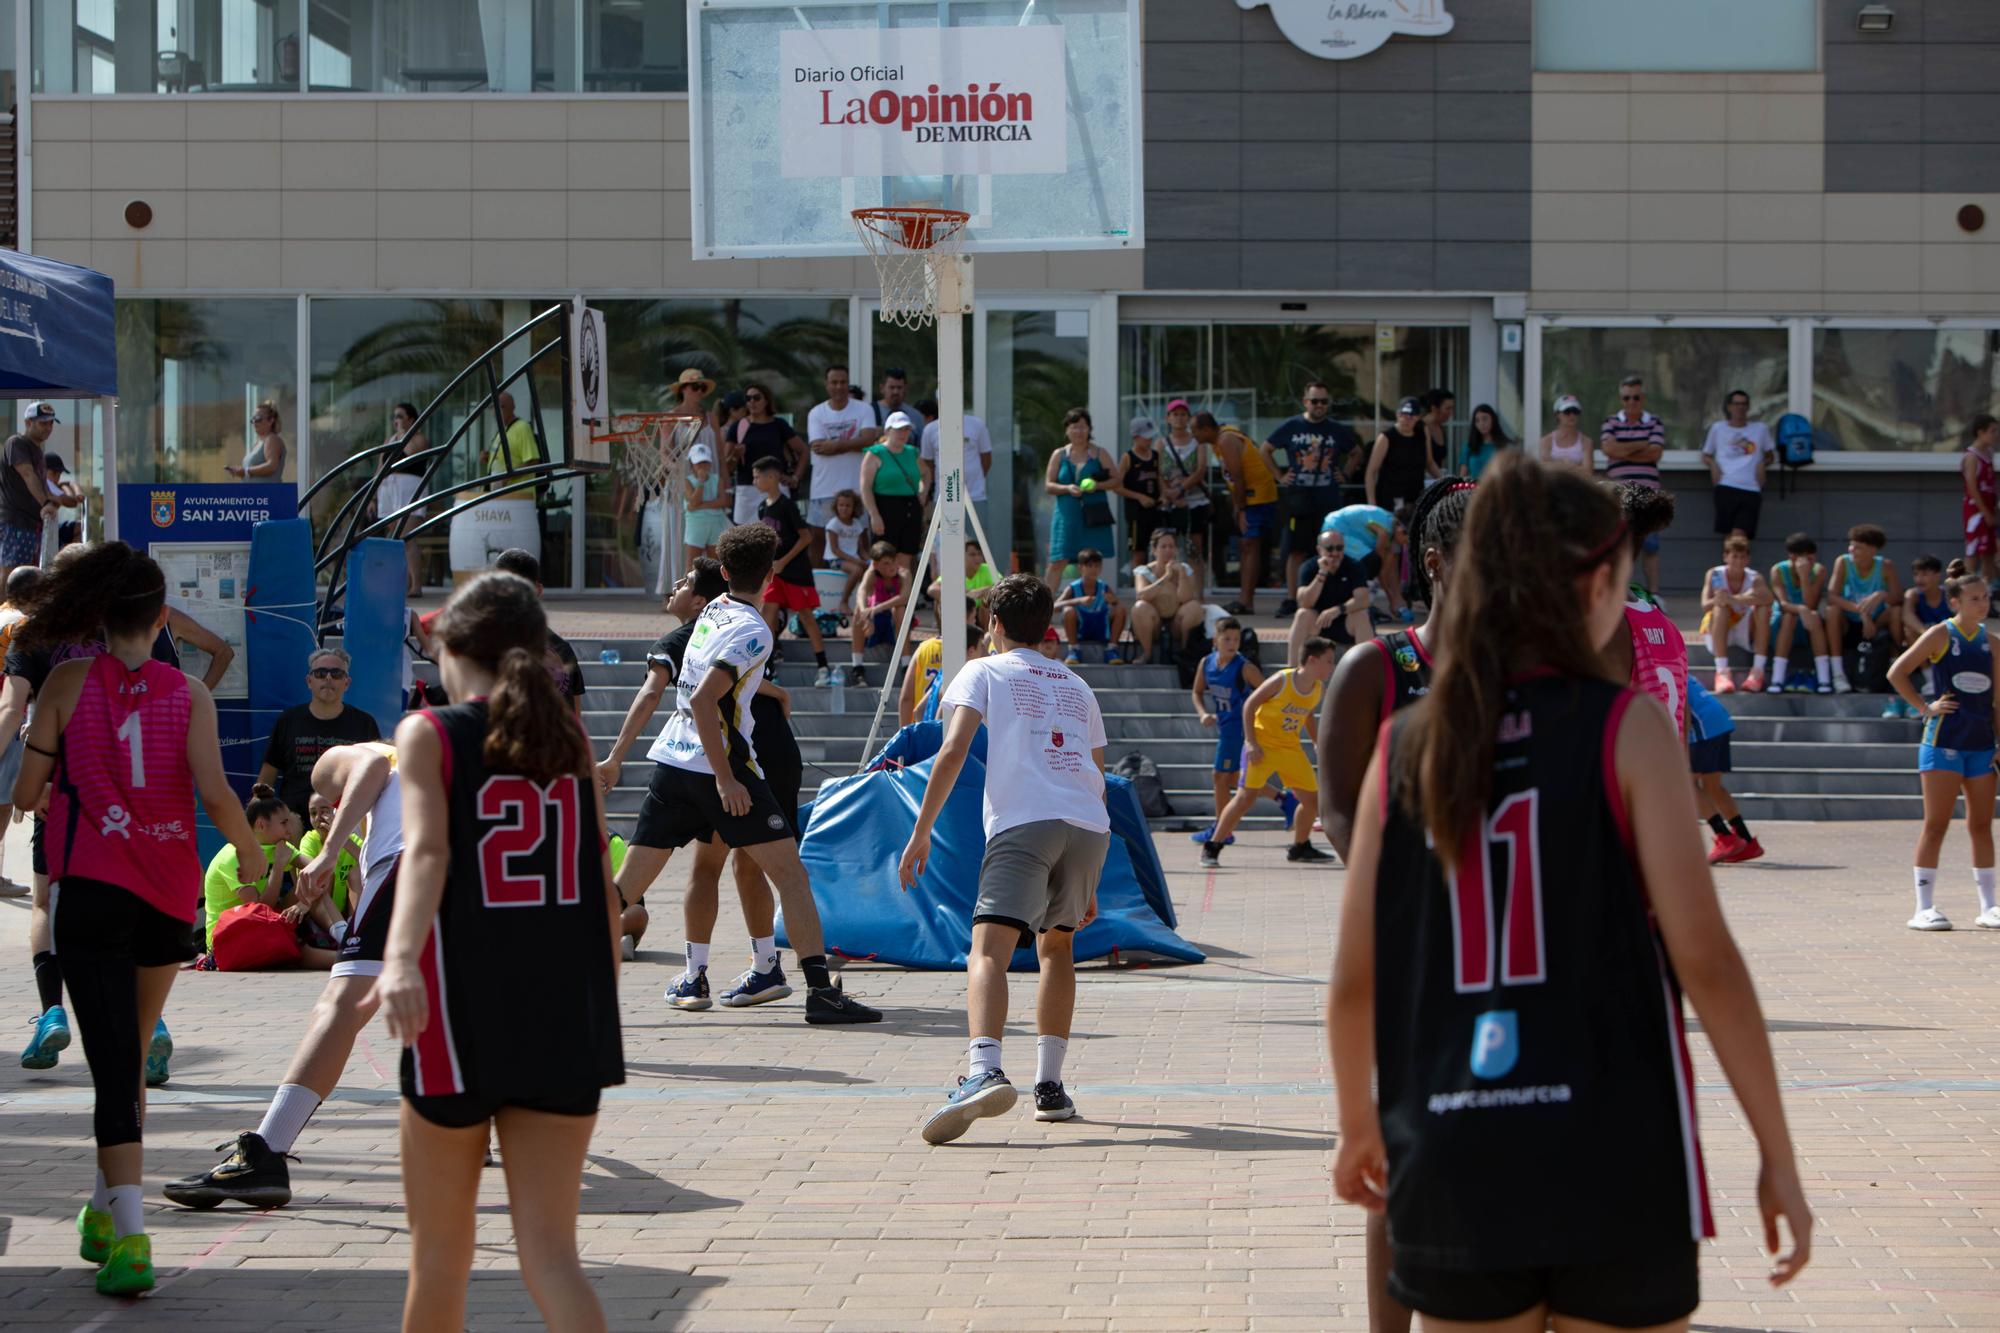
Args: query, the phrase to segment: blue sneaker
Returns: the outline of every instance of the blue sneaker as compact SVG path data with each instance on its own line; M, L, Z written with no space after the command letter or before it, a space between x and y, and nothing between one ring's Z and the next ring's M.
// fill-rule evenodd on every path
M65 1011L62 1006L53 1006L35 1020L33 1037L20 1056L20 1067L31 1070L41 1070L55 1067L58 1062L59 1052L70 1045L71 1034Z
M957 1088L948 1097L945 1105L926 1119L921 1130L923 1141L935 1145L950 1142L963 1135L974 1120L1003 1114L1014 1106L1018 1098L1018 1091L999 1069L993 1069L979 1075L961 1078Z
M1214 831L1214 824L1188 835L1191 842L1202 844L1210 840ZM1234 834L1224 841L1224 846L1233 845L1236 839Z
M145 1062L145 1083L147 1087L159 1087L165 1085L169 1078L169 1064L173 1051L173 1041L164 1020L160 1019L156 1023Z
M666 991L663 997L671 1006L686 1011L703 1011L713 1007L705 967L692 972L684 971Z
M745 1007L777 1001L787 997L793 993L779 964L775 963L770 971L761 973L751 969L740 974L729 989L725 990L720 997L721 1004L727 1007Z
M1409 624L1414 623L1414 609L1405 605L1398 613L1399 619L1404 623Z
M1288 788L1279 799L1284 818L1284 827L1289 831L1294 827L1294 819L1300 803Z

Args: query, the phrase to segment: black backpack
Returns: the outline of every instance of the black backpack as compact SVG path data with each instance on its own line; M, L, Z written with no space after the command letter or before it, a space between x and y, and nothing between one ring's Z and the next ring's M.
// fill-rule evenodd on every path
M1163 781L1156 763L1148 755L1135 751L1122 756L1112 771L1130 782L1146 816L1150 818L1171 817L1174 812L1167 799Z

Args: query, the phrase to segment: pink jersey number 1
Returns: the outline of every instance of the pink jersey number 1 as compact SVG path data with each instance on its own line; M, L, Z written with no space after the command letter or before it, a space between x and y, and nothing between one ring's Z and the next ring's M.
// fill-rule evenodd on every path
M1490 991L1494 986L1496 944L1505 941L1499 980L1504 985L1538 984L1546 980L1539 839L1539 789L1533 788L1506 796L1484 826L1481 837L1461 854L1458 868L1448 875L1453 927L1455 989L1460 993ZM1506 901L1497 937L1494 927L1494 902L1487 883L1490 849L1499 842L1509 850Z

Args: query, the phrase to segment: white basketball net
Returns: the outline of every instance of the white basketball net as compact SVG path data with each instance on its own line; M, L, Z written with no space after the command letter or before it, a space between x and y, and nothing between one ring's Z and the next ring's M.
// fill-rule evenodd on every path
M663 489L686 473L686 456L705 424L701 418L648 413L613 417L606 435L621 447L616 465L620 474L633 488L643 491Z
M963 249L969 215L959 211L925 207L921 208L882 208L854 210L853 216L860 239L874 261L881 289L879 318L914 330L934 321L937 314L939 264L954 262Z

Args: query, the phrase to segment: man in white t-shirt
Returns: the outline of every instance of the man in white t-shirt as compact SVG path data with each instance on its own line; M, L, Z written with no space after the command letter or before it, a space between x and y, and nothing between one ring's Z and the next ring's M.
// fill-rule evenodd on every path
M813 539L809 549L816 552L825 548L825 528L834 515L833 500L842 489L860 490L863 450L881 436L873 408L851 398L849 370L845 365L830 365L825 376L828 399L808 412L806 434L811 454L810 496L805 517Z
M963 414L965 500L982 504L987 498L987 475L991 468L993 447L989 431L982 419L968 411ZM934 420L924 427L920 445L920 464L927 495L937 496L936 475L941 422Z
M1711 425L1701 452L1710 472L1714 489L1714 531L1719 535L1755 538L1761 506L1761 493L1769 466L1776 455L1776 443L1766 424L1749 420L1750 398L1744 390L1732 390L1725 399L1726 418Z
M905 891L920 880L929 857L931 834L982 723L987 727L987 779L983 797L985 844L967 962L969 1070L942 1107L925 1121L921 1133L926 1143L943 1144L961 1136L974 1120L1011 1110L1019 1095L1000 1068L1001 1038L1008 1010L1007 971L1015 949L1033 941L1040 963L1037 999L1036 1119L1053 1122L1074 1117L1075 1106L1060 1082L1075 1004L1074 933L1096 919L1096 889L1110 842L1102 757L1107 738L1097 700L1079 675L1037 651L1053 616L1053 596L1040 578L1022 573L999 581L989 600L999 652L967 663L944 691L945 735L898 872Z
M790 824L758 764L752 744L754 721L750 703L763 678L775 642L763 615L761 592L769 580L779 538L774 530L760 523L730 527L719 537L716 551L730 590L705 605L686 647L675 684L675 707L647 755L656 765L619 878L620 886L641 894L666 865L673 851L692 841L718 837L730 848L743 850L770 881L780 900L789 936L808 986L806 1022L816 1024L876 1022L881 1013L844 996L828 973L818 912Z

